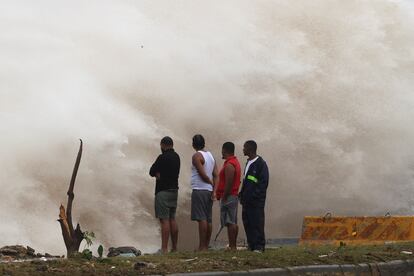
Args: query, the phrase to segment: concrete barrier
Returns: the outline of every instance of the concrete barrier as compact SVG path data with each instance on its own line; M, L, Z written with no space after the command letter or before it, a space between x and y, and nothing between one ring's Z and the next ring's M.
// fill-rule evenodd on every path
M372 217L351 217L331 216L329 213L323 217L309 216L304 218L301 238L299 243L302 244L314 245L329 244L339 245L341 243L345 243L349 245L376 244L383 244L389 242L405 242L414 240L414 216L394 216Z

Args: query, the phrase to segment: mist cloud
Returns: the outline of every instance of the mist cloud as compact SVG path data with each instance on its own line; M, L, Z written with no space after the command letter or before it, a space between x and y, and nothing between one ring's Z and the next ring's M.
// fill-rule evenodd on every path
M109 245L134 244L145 252L158 248L158 226L152 211L153 181L146 173L159 151L159 139L166 134L172 136L183 163L180 179L180 215L188 220L189 178L192 134L205 134L208 146L219 160L221 143L228 140L236 142L238 156L242 161L241 146L246 139L256 139L259 144L259 153L267 160L271 175L268 200L267 233L269 237L298 235L303 214L318 215L328 211L338 214L381 215L388 211L397 214L410 214L413 208L414 140L414 95L414 38L413 5L408 1L321 1L259 1L73 1L65 3L53 1L3 1L0 14L0 121L1 144L0 161L0 244L24 243L39 249L64 253L64 246L57 220L59 203L67 201L65 196L80 137L85 141L85 149L75 189L74 220L80 222L83 229L95 231L99 242Z

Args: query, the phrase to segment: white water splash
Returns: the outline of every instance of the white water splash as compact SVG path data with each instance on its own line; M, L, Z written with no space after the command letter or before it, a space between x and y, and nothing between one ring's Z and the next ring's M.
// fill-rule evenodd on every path
M65 196L80 137L85 140L85 149L75 189L74 220L79 221L84 230L93 230L104 245L133 244L145 252L158 248L158 225L152 214L153 180L147 176L147 170L158 153L159 139L166 134L173 137L183 162L180 181L180 200L181 234L182 243L196 244L188 216L189 168L192 134L204 133L209 147L219 159L221 144L228 140L236 142L240 160L242 143L247 139L257 139L259 152L268 162L271 173L268 201L267 232L268 237L299 235L302 216L306 214L320 214L326 211L342 214L382 214L386 212L408 214L412 212L414 153L414 95L414 41L413 6L410 1L361 0L235 1L76 1L68 2L3 0L0 12L0 168L0 244L29 244L41 251L65 253L57 218L59 204L67 202Z

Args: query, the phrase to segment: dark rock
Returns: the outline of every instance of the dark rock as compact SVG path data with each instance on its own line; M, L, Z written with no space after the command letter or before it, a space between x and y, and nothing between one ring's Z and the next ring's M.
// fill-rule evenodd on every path
M0 248L0 253L3 255L8 256L21 257L25 257L27 254L27 250L25 247L18 245L14 246L7 246Z
M156 266L154 264L141 261L139 261L135 263L134 268L135 270L139 270L145 268L155 268Z
M35 249L29 246L25 247L24 247L20 245L16 245L14 246L7 246L0 248L0 259L4 261L16 260L20 260L40 258L46 257L49 258L60 258L60 256L51 256L53 255L47 253L44 255L40 253L35 254Z
M143 268L146 268L147 267L147 263L145 262L140 261L136 263L135 262L134 268L135 270L139 270Z
M29 246L27 246L27 255L31 256L35 256L35 250Z
M121 254L125 254L130 253L134 254L135 256L139 256L141 255L141 251L136 249L135 247L125 246L123 247L119 247L115 248L113 247L109 248L109 252L107 256L108 257L113 257L117 256Z
M8 256L15 256L19 255L19 252L17 250L11 249L5 249L1 252L5 255Z

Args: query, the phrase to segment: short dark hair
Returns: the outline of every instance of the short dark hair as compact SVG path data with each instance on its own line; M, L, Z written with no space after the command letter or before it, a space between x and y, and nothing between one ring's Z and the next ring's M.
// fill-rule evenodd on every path
M197 134L193 136L192 140L192 144L195 149L200 150L204 148L205 146L205 141L204 137L200 134Z
M163 137L161 140L161 144L163 144L167 146L173 146L173 141L171 137L167 136Z
M225 142L222 147L225 152L229 154L234 154L235 148L235 147L234 143L230 142Z
M253 152L256 152L257 150L257 143L253 140L249 140L245 142L245 146L250 150Z

